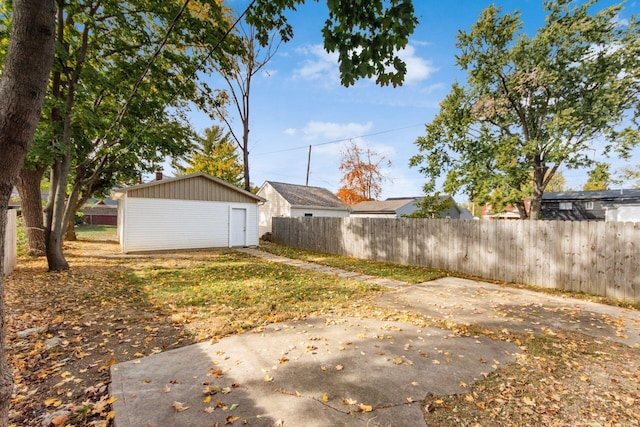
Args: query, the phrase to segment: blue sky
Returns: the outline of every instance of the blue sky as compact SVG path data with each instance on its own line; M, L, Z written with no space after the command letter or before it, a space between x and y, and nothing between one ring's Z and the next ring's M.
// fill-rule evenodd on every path
M255 77L252 84L250 135L250 176L253 183L259 186L266 180L305 184L307 164L308 146L312 144L309 185L324 187L336 192L341 185L340 152L347 140L365 144L391 161L391 166L383 171L387 177L381 198L421 195L425 179L417 170L408 166L409 158L416 153L415 139L424 134L424 126L438 113L438 104L446 95L455 79L464 83L465 75L455 65L455 36L459 30L469 30L481 11L492 2L468 0L429 1L414 0L417 16L420 22L407 47L401 54L409 69L403 87L378 87L370 80L363 80L348 88L340 86L336 55L323 51L320 29L327 16L325 2L309 2L290 15L295 34L292 41L282 45L263 73ZM506 0L498 3L506 11L521 10L526 31L531 35L544 21L542 1ZM569 188L580 189L586 180L585 171L563 170ZM198 132L216 123L203 113L193 112L190 117ZM622 19L640 11L634 0L626 4ZM245 8L248 0L235 0L236 8ZM637 149L633 163L640 163L640 156ZM465 201L465 195L455 195L457 202ZM613 170L622 164L612 159ZM602 5L614 2L602 1Z

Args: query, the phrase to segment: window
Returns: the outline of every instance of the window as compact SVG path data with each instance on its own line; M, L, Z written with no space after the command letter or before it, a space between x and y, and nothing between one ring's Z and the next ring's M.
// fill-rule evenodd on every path
M594 208L594 202L592 201L587 201L589 202L585 202L585 210L593 210Z
M313 215L313 213L305 213L304 216L307 217L312 217Z
M572 202L560 202L559 205L559 210L572 210Z

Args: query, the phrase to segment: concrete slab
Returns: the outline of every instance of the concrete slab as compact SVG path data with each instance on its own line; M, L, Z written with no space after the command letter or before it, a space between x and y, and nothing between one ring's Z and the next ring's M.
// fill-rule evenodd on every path
M555 296L523 289L513 288L459 278L448 277L429 282L400 288L396 291L385 294L376 300L379 305L403 310L419 312L429 318L455 322L481 325L490 328L506 329L523 332L539 333L546 329L576 331L599 339L619 342L634 347L640 347L640 312L632 310L561 296Z
M514 360L518 348L512 344L483 338L466 338L453 336L447 331L432 328L420 329L403 323L356 319L311 318L304 321L275 324L247 333L226 338L214 343L202 343L111 366L111 395L118 399L113 403L116 427L199 426L223 425L231 421L241 426L244 421L253 426L425 426L418 401L430 394L439 395L466 392L465 387L490 372L496 366ZM175 407L189 407L181 412Z

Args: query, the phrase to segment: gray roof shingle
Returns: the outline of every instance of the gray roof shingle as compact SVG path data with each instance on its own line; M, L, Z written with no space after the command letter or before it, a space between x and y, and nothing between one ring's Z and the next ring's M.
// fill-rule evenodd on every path
M615 190L585 191L555 192L550 192L544 193L542 199L545 200L583 200L606 199L636 198L640 198L640 189L619 189Z
M324 188L291 184L270 181L266 181L288 202L293 206L309 206L349 210L348 206L341 201L335 194Z

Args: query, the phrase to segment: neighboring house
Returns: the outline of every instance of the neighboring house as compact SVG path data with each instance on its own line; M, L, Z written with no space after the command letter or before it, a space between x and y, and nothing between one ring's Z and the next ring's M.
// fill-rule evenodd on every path
M189 175L158 180L113 191L111 196L118 201L118 235L123 252L246 246L256 246L258 242L258 206L264 199L228 183L203 173L197 173Z
M272 217L302 217L306 216L335 217L349 217L349 207L334 194L325 188L297 185L270 181L266 181L256 194L265 199L265 203L260 207L259 232L261 236L272 231Z
M117 205L117 201L110 199L101 200L91 199L85 206L82 211L83 215L82 219L84 224L93 225L117 225L117 218L118 212Z
M361 202L351 207L351 217L388 218L398 218L408 216L420 209L419 204L423 199L423 197L402 197L398 198L389 198L383 201L367 201ZM438 218L469 219L473 219L473 216L465 209L458 207L452 197L448 195L442 195L439 202L451 201L450 205L438 214Z
M397 218L410 215L419 209L417 204L422 198L416 197L408 197L404 198L391 198L381 201L364 201L356 204L351 207L351 217L378 218Z
M508 220L521 218L519 210L514 205L508 204L504 208L502 212L495 213L490 203L486 203L483 207L482 212L482 219L508 219Z
M622 221L629 220L638 209L640 205L640 189L621 189L619 190L585 191L565 192L554 192L544 193L542 198L541 215L543 219L552 220L587 220L602 221L606 219L612 221L620 220ZM608 210L613 210L609 215Z

